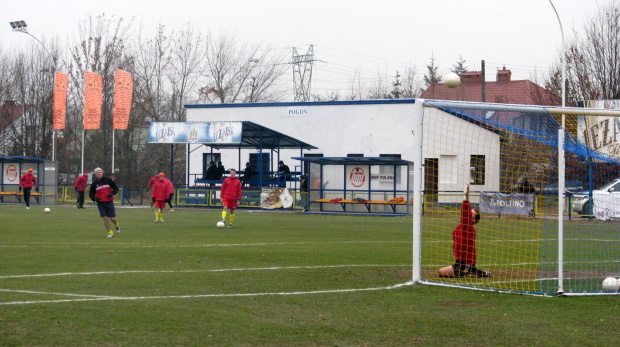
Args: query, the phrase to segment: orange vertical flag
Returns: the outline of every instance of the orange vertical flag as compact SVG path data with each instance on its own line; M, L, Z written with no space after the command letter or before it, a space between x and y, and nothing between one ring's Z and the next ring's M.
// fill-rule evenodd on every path
M113 129L126 130L128 126L132 100L133 88L132 77L131 73L122 70L116 69L115 74L114 102L113 109L114 114L113 123Z
M103 100L102 83L102 78L94 72L86 71L85 77L84 98L84 130L91 130L100 129L101 117Z
M55 74L55 81L53 97L53 130L61 130L65 129L66 119L66 103L67 99L68 79L68 74L56 71Z

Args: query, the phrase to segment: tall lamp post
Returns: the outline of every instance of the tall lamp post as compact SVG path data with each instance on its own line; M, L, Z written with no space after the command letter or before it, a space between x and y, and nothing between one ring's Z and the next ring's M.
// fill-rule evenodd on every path
M558 223L558 293L563 295L563 242L564 238L563 231L563 222L564 200L565 194L564 190L565 186L565 160L564 145L565 123L565 114L562 113L561 127L558 131L558 216L559 214ZM556 15L559 24L562 37L561 60L562 64L562 108L566 106L565 74L566 68L566 51L565 40L562 23L559 15L552 1L550 0L549 1Z
M50 57L52 61L54 72L55 74L56 68L56 64L55 60L53 56L41 41L36 37L31 34L27 31L27 23L23 20L16 21L10 22L11 27L14 32L18 32L26 34L30 36L34 39L40 44ZM52 161L56 160L55 159L55 131L56 130L52 129Z

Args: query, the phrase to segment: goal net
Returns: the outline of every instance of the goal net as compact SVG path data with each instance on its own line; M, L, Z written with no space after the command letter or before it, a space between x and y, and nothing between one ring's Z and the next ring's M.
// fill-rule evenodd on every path
M413 282L499 291L538 294L617 294L618 290L602 283L608 277L620 278L620 119L617 111L426 100L418 100L415 131L417 138L413 178L414 200L414 249ZM469 204L480 211L480 221L473 225L473 212L466 208L464 213L464 188L470 186Z

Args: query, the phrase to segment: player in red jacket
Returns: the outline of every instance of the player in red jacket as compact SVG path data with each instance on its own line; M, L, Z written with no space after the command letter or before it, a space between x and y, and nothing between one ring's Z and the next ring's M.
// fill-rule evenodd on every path
M155 200L155 215L156 217L155 221L156 223L160 222L163 223L165 219L163 219L166 202L173 193L172 183L166 178L164 173L160 173L157 175L158 179L152 186L152 194Z
M87 185L88 179L87 175L88 173L86 170L82 175L78 176L74 182L75 190L76 188L77 198L77 208L80 209L84 209L84 204L85 190Z
M223 182L221 188L220 196L224 208L222 212L222 218L221 222L225 223L228 212L230 212L230 222L228 227L232 229L235 218L235 211L237 204L242 198L242 191L241 184L240 180L236 176L236 169L230 169L230 175Z
M465 198L461 207L461 223L453 230L453 251L455 262L453 265L444 267L439 270L439 275L447 277L462 277L469 274L481 277L490 277L490 272L482 270L476 269L476 231L474 224L478 223L480 219L480 214L479 210L472 208L469 199L469 183L465 191Z
M30 195L33 184L35 186L37 193L39 189L38 184L36 178L33 174L33 169L28 169L27 173L26 173L20 178L19 185L19 190L23 192L24 200L26 204L26 209L30 209Z

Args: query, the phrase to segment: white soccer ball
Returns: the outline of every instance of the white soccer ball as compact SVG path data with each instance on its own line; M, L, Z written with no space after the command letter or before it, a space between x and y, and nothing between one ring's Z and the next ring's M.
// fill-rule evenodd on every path
M460 78L456 73L450 72L445 76L443 80L445 84L448 88L455 88L459 86L460 84Z
M616 278L612 277L608 277L603 281L602 286L603 290L608 291L616 291L620 290L620 280Z
M219 228L223 228L225 227L225 223L220 221L217 223L217 227Z
M46 213L50 213L51 212L50 208L45 208L44 211Z

